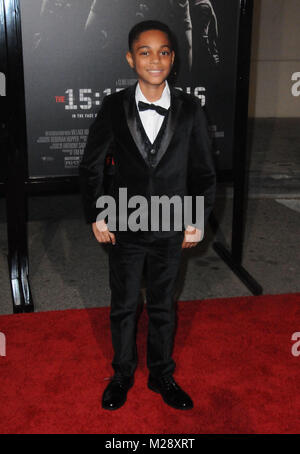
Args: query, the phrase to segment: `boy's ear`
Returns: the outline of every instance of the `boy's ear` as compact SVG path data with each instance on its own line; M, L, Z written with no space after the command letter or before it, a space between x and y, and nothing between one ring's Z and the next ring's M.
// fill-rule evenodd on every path
M129 65L133 70L134 68L134 63L132 54L129 50L126 55L126 59Z

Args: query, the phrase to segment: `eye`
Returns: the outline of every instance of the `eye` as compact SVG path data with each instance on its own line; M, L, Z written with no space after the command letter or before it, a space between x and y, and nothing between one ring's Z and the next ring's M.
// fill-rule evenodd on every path
M149 55L149 52L147 51L143 51L139 54L142 55Z
M161 54L165 56L170 55L170 52L166 50L162 51Z

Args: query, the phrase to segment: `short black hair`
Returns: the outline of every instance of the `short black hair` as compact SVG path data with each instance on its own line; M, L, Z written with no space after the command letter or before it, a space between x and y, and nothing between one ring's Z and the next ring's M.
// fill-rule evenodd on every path
M175 42L173 34L169 27L166 24L156 20L149 20L140 22L133 26L133 27L130 31L128 36L128 40L129 50L132 52L133 44L139 37L141 33L151 30L159 30L165 33L168 37L171 45L171 49L174 50L175 46Z

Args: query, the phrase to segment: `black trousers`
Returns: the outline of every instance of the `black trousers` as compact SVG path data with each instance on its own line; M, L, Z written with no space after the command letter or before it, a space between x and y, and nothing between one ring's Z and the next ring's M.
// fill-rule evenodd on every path
M137 311L140 300L140 291L144 265L146 260L146 296L147 302L146 306L149 320L147 343L147 365L151 374L155 377L162 375L173 373L175 368L175 363L172 357L173 343L176 317L174 295L176 278L179 270L182 252L183 232L176 232L176 235L170 238L154 238L151 232L139 232L138 238L134 235L121 232L116 232L116 244L109 247L109 257L111 300L110 322L114 357L112 363L113 369L126 375L132 375L136 369L137 363L136 331L137 327Z

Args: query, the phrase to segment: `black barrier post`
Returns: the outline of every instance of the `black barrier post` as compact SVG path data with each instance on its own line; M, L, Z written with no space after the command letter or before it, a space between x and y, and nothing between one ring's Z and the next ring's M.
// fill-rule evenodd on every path
M27 235L27 200L25 182L27 175L26 125L24 84L20 19L20 8L18 0L5 0L4 5L4 12L7 47L7 87L8 109L8 128L9 134L8 151L8 172L6 184L7 218L8 244L8 262L14 313L21 312L30 312L34 310L28 278L28 258Z
M7 116L7 108L6 85L6 80L5 78L1 80L0 106L0 157L1 161L0 172L0 196L4 195L4 183L7 173L7 157L8 139ZM4 0L0 0L0 66L1 78L3 73L5 77L7 73L7 53L6 36L6 32L4 14Z
M251 49L251 35L253 4L253 0L240 0L240 10L238 52L236 98L235 121L235 138L233 158L233 172L234 186L232 231L231 252L221 242L215 242L213 248L238 277L254 295L262 294L263 290L261 286L242 266L242 259L245 225L248 176L247 175L247 134L248 112L249 80Z

